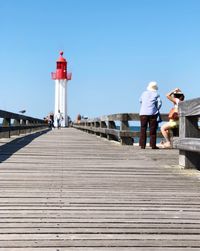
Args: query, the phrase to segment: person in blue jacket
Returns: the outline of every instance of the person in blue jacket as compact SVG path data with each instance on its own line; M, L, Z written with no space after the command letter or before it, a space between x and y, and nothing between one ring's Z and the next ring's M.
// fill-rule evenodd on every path
M154 149L159 149L156 145L156 138L157 124L158 126L157 120L159 112L160 109L162 105L162 100L161 102L160 96L157 91L158 87L157 82L153 81L148 84L147 89L142 94L140 98L140 103L141 105L139 114L140 116L140 122L141 126L140 135L140 142L139 142L141 149L145 149L146 148L147 134L147 129L149 126L150 130L150 146Z

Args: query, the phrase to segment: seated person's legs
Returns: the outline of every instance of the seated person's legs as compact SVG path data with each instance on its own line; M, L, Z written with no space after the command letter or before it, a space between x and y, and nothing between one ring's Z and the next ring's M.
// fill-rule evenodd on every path
M166 141L164 144L164 147L169 148L167 147L171 147L170 137L170 133L169 131L170 129L177 128L178 124L178 121L176 121L170 120L170 121L166 123L161 126L161 130L162 134Z
M171 128L170 125L170 123L168 122L166 123L161 126L161 130L162 134L166 141L166 142L169 141L170 141L169 129Z
M161 126L161 132L163 136L164 137L166 142L164 143L164 147L169 147L171 146L170 141L170 135L169 131L171 128L170 122L168 122L164 124Z

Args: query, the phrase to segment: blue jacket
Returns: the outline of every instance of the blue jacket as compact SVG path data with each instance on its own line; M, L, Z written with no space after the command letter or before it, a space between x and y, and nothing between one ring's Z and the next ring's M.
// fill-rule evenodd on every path
M147 90L143 92L140 98L140 100L141 106L139 115L156 115L159 111L162 105L162 100L161 102L160 95L156 92L158 91L153 91Z

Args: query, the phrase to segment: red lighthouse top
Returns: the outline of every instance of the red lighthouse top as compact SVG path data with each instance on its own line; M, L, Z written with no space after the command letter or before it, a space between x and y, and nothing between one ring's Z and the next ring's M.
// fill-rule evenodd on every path
M56 72L52 72L52 79L56 80L57 79L62 79L71 80L71 73L67 73L67 62L65 58L63 56L63 51L60 52L60 57L58 59L56 63Z

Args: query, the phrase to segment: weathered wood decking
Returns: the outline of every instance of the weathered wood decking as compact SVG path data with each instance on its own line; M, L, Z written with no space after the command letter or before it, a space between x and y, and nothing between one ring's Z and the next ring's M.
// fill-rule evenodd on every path
M111 251L159 251L177 251L200 250L200 175L195 171L182 170L177 166L178 160L178 150L142 150L137 147L129 146L123 146L110 142L71 128L55 130L42 134L31 135L23 138L18 138L9 143L10 139L1 139L0 154L0 205L0 250L5 251Z

